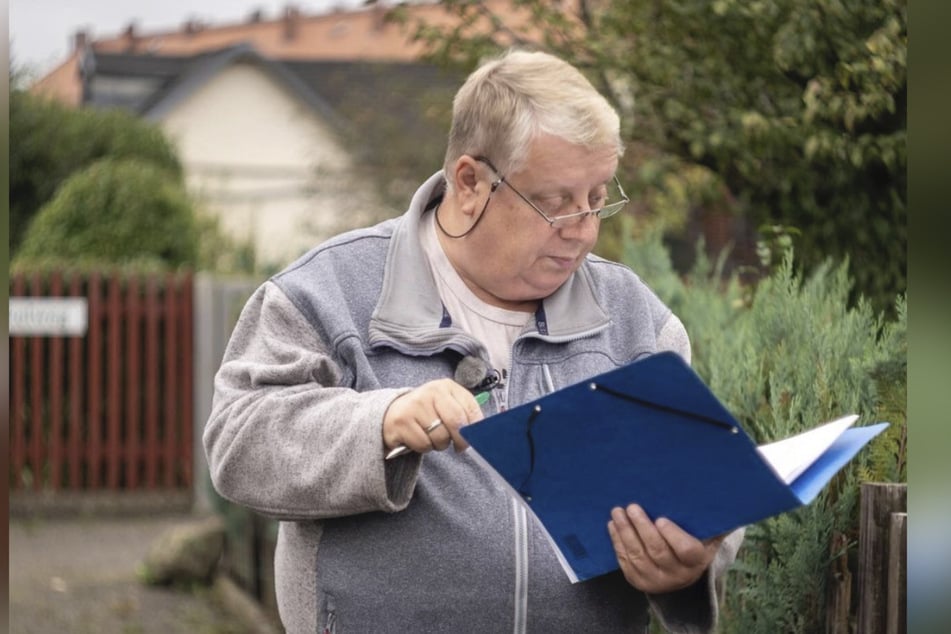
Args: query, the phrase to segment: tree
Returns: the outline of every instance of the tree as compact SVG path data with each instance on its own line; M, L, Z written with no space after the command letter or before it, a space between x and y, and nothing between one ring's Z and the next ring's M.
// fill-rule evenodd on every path
M851 258L850 272L856 282L853 296L866 295L879 309L892 310L895 295L905 290L907 234L906 125L907 79L906 74L907 14L905 0L713 0L668 0L656 2L578 0L578 10L568 15L555 0L512 0L532 17L524 28L508 24L482 0L444 0L443 4L461 18L450 26L415 24L414 36L428 45L428 59L471 69L481 57L513 44L546 48L582 68L624 114L629 154L623 167L639 199L653 210L679 200L681 215L698 206L714 205L746 215L754 226L795 228L797 264L811 271L828 258Z
M70 176L48 204L42 207L27 231L16 259L17 263L44 261L120 264L141 263L166 267L194 267L198 261L200 227L181 181L162 168L141 159L110 159L98 161Z
M104 157L119 159L142 159L168 171L173 178L182 178L182 168L174 148L159 128L118 110L72 109L47 99L35 96L11 86L10 103L10 252L15 256L28 226L39 209L53 197L59 187L75 172Z

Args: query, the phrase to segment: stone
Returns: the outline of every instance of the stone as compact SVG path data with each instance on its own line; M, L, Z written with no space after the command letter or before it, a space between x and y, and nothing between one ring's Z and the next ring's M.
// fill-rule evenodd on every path
M165 532L154 542L139 568L139 577L146 583L160 585L170 585L211 584L224 549L225 539L225 527L222 519L216 515L201 520L173 527Z

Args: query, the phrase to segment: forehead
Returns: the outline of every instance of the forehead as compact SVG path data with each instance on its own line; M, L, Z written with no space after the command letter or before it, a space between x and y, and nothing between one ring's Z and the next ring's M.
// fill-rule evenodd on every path
M612 178L617 168L618 162L617 149L613 146L603 146L589 147L570 143L560 138L549 135L541 135L532 142L528 151L525 164L509 177L536 186L588 186L605 182Z

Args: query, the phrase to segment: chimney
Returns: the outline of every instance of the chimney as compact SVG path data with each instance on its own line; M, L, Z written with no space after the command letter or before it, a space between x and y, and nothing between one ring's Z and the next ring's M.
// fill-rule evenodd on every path
M285 6L283 22L283 35L285 40L294 40L297 36L299 28L300 14L300 10L294 5L290 4Z
M188 19L183 25L183 33L187 35L192 35L197 33L203 30L204 26L200 20L194 19Z
M123 36L126 41L126 51L130 52L134 51L137 41L137 37L135 25L135 21L129 23L123 33Z
M378 32L383 31L386 26L387 8L382 2L372 2L372 22L374 30Z
M88 32L85 30L79 30L74 33L73 44L73 51L81 51L86 48L90 40Z
M249 15L248 22L254 24L260 23L263 19L263 11L260 9L256 9Z

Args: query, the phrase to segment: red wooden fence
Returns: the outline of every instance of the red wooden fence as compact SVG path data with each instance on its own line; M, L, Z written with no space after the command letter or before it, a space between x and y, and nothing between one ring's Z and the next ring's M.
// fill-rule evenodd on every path
M190 275L68 273L13 275L10 297L87 297L88 329L84 337L10 336L10 490L54 491L188 489L192 483L192 279Z

